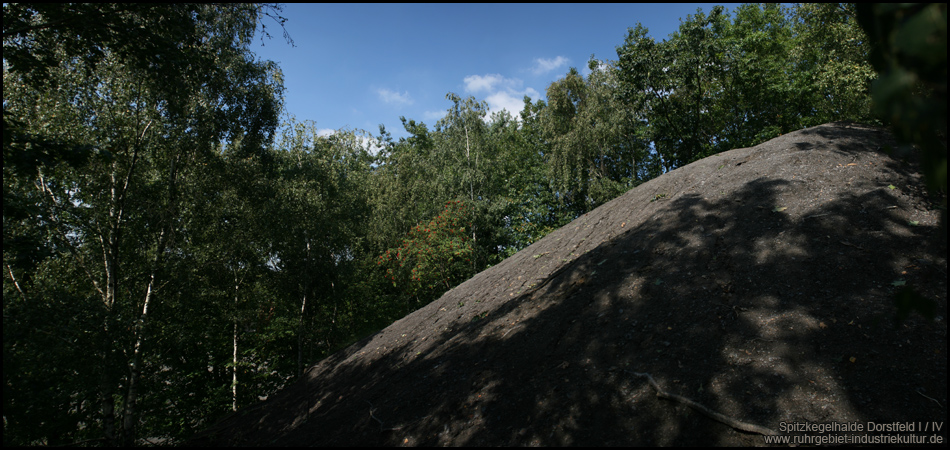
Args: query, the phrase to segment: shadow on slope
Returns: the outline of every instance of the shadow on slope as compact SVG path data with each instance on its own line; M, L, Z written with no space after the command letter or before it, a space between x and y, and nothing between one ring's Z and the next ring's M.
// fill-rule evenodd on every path
M200 442L217 444L286 445L746 445L764 443L759 436L741 433L675 402L657 399L649 385L631 372L650 372L664 388L738 419L780 430L781 421L880 423L946 420L946 243L937 230L938 213L930 211L912 168L877 152L885 138L878 130L835 124L795 132L755 147L718 154L659 177L582 217L386 329L313 367L306 380L257 407L240 413L201 436ZM891 301L894 281L904 281L939 301L937 322L911 319L895 329Z

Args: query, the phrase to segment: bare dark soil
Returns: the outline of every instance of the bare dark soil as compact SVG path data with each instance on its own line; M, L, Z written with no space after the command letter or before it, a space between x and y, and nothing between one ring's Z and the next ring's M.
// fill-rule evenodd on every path
M663 388L733 418L782 432L782 422L942 423L942 432L887 433L947 436L947 235L939 229L939 212L926 193L914 162L897 160L880 150L891 141L883 130L837 122L791 133L760 145L715 155L656 178L587 214L383 330L310 368L303 380L258 405L238 412L196 437L192 445L492 445L764 445L763 436L737 430L676 401L658 398L646 379L632 373L650 373ZM894 294L903 283L937 302L936 318L930 321L917 314L895 326Z

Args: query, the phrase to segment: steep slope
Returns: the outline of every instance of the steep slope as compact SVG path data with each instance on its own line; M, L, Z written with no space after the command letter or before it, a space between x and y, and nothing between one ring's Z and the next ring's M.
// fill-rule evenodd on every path
M839 123L796 131L755 147L720 153L663 175L590 212L385 329L310 368L303 380L259 405L240 411L195 438L194 444L219 445L760 445L763 437L737 430L680 402L658 398L648 381L634 373L650 373L665 390L691 399L732 418L780 431L782 422L878 422L945 421L947 392L946 242L914 166L880 152L890 138L878 129ZM902 281L938 302L935 322L915 315L895 328L892 297Z

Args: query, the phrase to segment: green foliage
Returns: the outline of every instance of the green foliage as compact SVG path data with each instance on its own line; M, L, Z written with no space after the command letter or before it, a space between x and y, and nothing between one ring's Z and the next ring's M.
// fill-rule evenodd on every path
M615 61L590 59L586 77L574 68L547 88L547 100L526 99L518 118L502 112L489 115L487 103L449 93L447 115L433 126L401 117L407 136L396 141L382 128L376 138L356 129L321 136L312 122L277 124L282 92L280 71L274 63L257 61L247 48L257 23L278 9L264 5L144 5L6 4L4 8L4 444L131 443L143 436L180 439L227 411L273 393L322 357L376 330L631 187L709 154L754 144L803 127L835 120L871 120L869 41L886 71L874 88L878 111L905 124L903 135L933 143L927 127L945 131L945 6L897 7L900 29L865 38L848 5L742 5L731 18L721 6L688 17L666 41L653 41L642 24L630 29ZM946 144L926 154L935 180L946 173Z
M430 156L434 145L428 129L425 125L401 117L404 127L411 135L394 143L385 133L379 139L384 145L377 155L376 162L377 167L369 181L371 185L370 192L373 210L369 220L374 233L368 236L369 243L377 253L390 247L405 235L406 231L423 218L432 215L446 199L441 199L436 196L436 191L440 189L434 184L441 178L435 174L439 168Z
M940 244L946 250L947 200L947 52L946 48L947 4L905 4L871 5L860 4L858 8L858 20L873 44L870 59L880 76L874 83L872 89L874 110L891 128L902 143L916 145L920 151L922 169L931 194L941 197L942 205ZM895 295L896 323L906 319L910 312L916 311L931 319L935 316L936 302L919 294L911 288L905 286Z
M349 287L357 277L353 273L365 251L362 237L366 235L370 209L368 183L370 156L362 144L363 134L351 131L340 131L328 137L319 136L315 123L288 123L278 143L276 179L272 180L275 196L271 199L272 209L268 219L269 258L275 272L272 279L283 302L295 305L295 313L288 312L294 319L296 373L300 375L305 365L323 355L318 345L329 347L339 339L340 330L336 323L347 312ZM315 322L318 317L325 320Z
M640 125L638 112L623 107L615 90L618 85L616 63L590 59L589 64L590 74L585 80L573 67L563 79L551 84L548 89L548 103L541 114L544 140L550 144L550 151L546 153L546 163L553 186L557 190L560 204L575 217L621 194L636 184L643 175L641 167L647 151L645 144L637 135Z
M682 23L678 32L671 35L669 40L657 44L646 36L647 30L641 26L630 30L625 44L617 49L619 60L619 80L623 85L624 100L642 113L649 126L647 136L664 171L686 164L711 153L714 144L719 140L717 136L725 126L726 113L715 102L722 94L725 75L728 41L725 37L730 25L721 7L716 7L709 16L699 12Z
M869 87L875 75L867 61L867 40L855 20L852 7L835 4L799 4L789 10L777 5L746 5L737 8L733 21L719 6L706 15L701 12L688 17L669 39L658 43L647 37L647 29L639 25L629 30L624 45L618 47L618 95L625 109L640 113L645 127L639 133L652 149L647 158L654 163L647 171L653 176L717 152L754 145L790 131L838 120L871 121Z
M796 129L800 125L795 122L801 102L795 95L787 70L794 47L789 14L781 5L767 5L763 7L752 4L745 4L736 9L734 22L728 31L727 55L734 67L725 78L720 104L726 114L743 119L744 121L727 121L721 139L717 144L717 150L747 147Z
M488 264L497 263L543 237L573 218L556 196L546 158L550 153L550 147L544 137L543 128L544 112L547 105L542 99L532 103L530 98L525 97L519 122L505 115L497 115L492 119L488 144L498 149L499 155L493 173L497 191L483 210L487 223L478 229L488 230L478 242L489 253Z
M227 138L238 155L259 157L274 128L281 90L273 64L255 63L246 50L260 11L257 6L4 5L4 137L4 196L12 205L4 208L4 241L18 244L4 250L5 405L5 444L53 444L98 439L109 445L131 444L140 436L180 437L221 403L212 394L218 371L198 383L180 383L182 400L173 403L164 388L182 377L179 369L209 373L208 367L225 367L227 343L230 339L206 329L238 317L234 304L226 286L234 286L233 272L243 264L249 273L258 266L236 247L214 271L203 241L210 215L227 213L202 208L202 196L210 194L200 182L220 166L219 142ZM35 331L43 330L67 345L43 345ZM187 284L210 272L209 285ZM49 315L48 325L36 320L39 314ZM51 375L62 381L41 383Z
M932 191L946 194L947 180L947 152L946 148L947 124L947 70L946 47L947 9L945 4L893 5L859 5L860 23L874 44L870 59L881 76L872 87L875 111L887 122L902 141L918 145L922 151L924 172L929 187Z
M807 127L838 120L865 122L871 120L869 88L876 75L868 60L868 39L855 19L854 4L797 4L791 14L794 47L792 51L793 73L796 78L794 93L804 100L799 111L801 125Z
M486 144L487 126L485 122L487 111L487 104L475 101L472 97L463 100L457 95L450 93L445 97L454 104L449 108L447 115L436 124L436 147L430 157L432 162L442 169L434 171L440 179L437 185L441 187L438 198L452 198L465 195L472 203L478 198L486 198L492 194L488 191L493 187L488 181L488 176L495 161L494 148Z
M204 89L210 100L202 105L204 122L228 126L227 135L233 138L246 131L249 140L260 144L259 135L272 132L278 108L267 96L280 95L279 87L270 86L262 90L260 80L269 76L277 68L272 64L258 64L246 59L245 49L252 39L257 21L265 16L280 18L278 6L243 4L210 6L195 4L126 4L116 5L29 3L4 4L4 57L9 73L18 75L21 83L32 89L56 91L60 81L56 73L64 63L79 62L75 76L94 85L94 80L103 77L103 67L118 62L135 77L139 90L148 89L162 99L162 109L169 117L186 118L196 105L192 104L194 91ZM103 147L73 140L73 136L50 136L45 133L24 129L24 122L8 114L6 104L4 110L4 166L31 173L37 164L48 165L63 161L75 163L84 160L90 149ZM242 96L255 96L257 101L248 103L247 108L224 108ZM271 120L257 120L269 114Z
M413 227L402 241L400 246L386 250L378 259L377 264L385 269L387 278L407 295L425 304L474 274L474 248L471 234L474 209L460 201L450 201L445 204L441 213L426 223L421 223Z

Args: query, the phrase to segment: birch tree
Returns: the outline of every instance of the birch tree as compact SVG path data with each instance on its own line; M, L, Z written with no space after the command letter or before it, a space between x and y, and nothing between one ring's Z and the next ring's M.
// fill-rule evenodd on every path
M178 231L188 227L181 212L193 191L187 187L215 155L219 141L241 137L243 154L257 155L275 127L280 89L274 66L254 61L247 49L261 10L254 6L198 6L158 8L118 7L4 5L4 52L10 52L11 64L4 68L4 123L12 129L4 144L4 191L30 213L19 215L12 228L40 230L47 242L45 254L34 253L26 266L4 252L7 278L28 308L51 300L55 283L64 281L82 301L68 308L88 307L90 320L71 324L56 333L90 336L97 366L73 366L74 373L96 372L98 417L90 416L93 399L85 398L74 408L84 411L83 420L61 433L87 436L97 428L104 443L129 445L135 441L142 416L139 406L151 312L170 279L169 261L187 253L187 244L178 240ZM79 155L65 164L42 160L51 149ZM62 279L66 275L43 270L63 263L76 268L81 279ZM23 443L45 443L52 437L26 431ZM135 51L124 39L143 36L145 50ZM8 233L5 213L5 240L17 237ZM131 27L129 31L113 28L119 24Z

